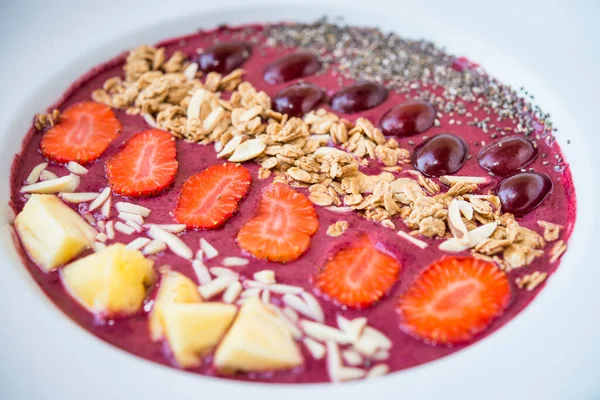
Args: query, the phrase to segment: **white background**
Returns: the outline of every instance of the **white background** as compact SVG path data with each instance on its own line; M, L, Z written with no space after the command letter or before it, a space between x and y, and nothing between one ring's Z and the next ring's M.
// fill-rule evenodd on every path
M579 216L587 228L584 243L565 262L557 276L531 306L511 324L481 343L430 368L392 376L372 385L346 385L342 388L280 389L241 386L233 383L219 384L125 356L84 333L80 333L45 301L17 264L3 257L0 271L0 400L135 398L205 398L234 392L247 398L301 398L340 397L391 396L398 398L481 398L600 399L600 273L600 264L590 251L600 243L592 214ZM405 16L415 12L448 27L448 38L436 31L437 42L449 45L450 50L479 60L477 54L461 53L472 47L470 38L493 48L495 56L505 54L546 85L557 100L551 102L560 128L577 127L578 133L561 131L558 140L576 139L572 147L591 154L591 164L578 167L578 177L590 176L584 192L578 191L583 205L587 199L599 198L598 173L586 175L586 170L600 171L598 152L600 101L600 1L448 1L390 2L366 0L368 7ZM231 4L273 4L277 2L252 2L217 0L111 1L34 1L0 0L0 132L12 120L25 121L40 109L25 108L43 87L72 60L115 39L153 24L194 15ZM92 57L85 64L78 64L74 71L82 72L107 56ZM345 11L358 1L327 1ZM17 143L25 129L3 133L3 141L10 134ZM10 154L2 154L1 166L10 165ZM287 0L284 5L320 3ZM455 39L454 28L464 33L462 42ZM52 90L58 93L66 88L61 81ZM572 150L568 155L573 163L579 154ZM502 68L484 64L489 70L502 72ZM404 27L400 24L394 28L401 33ZM411 26L411 34L420 30Z

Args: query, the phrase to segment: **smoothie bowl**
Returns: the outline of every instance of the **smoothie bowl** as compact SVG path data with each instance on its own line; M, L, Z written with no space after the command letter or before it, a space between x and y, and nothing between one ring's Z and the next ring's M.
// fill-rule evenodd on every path
M14 211L15 245L24 265L52 302L84 329L114 346L149 360L202 375L259 382L308 383L369 379L424 364L458 351L496 331L527 306L558 267L575 223L577 206L571 171L554 137L554 129L548 115L531 103L529 94L498 82L470 59L447 54L430 42L411 40L376 30L317 21L309 23L287 23L223 26L138 47L100 65L77 80L45 113L37 114L11 169L11 206Z

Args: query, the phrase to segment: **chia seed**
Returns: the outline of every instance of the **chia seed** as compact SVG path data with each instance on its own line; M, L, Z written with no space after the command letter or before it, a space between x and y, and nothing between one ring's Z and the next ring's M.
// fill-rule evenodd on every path
M261 34L267 46L293 47L311 51L319 55L324 68L330 68L342 78L356 80L366 80L385 83L388 88L404 93L414 90L422 91L415 97L425 99L436 99L432 103L437 107L439 120L443 113L464 113L465 104L473 104L475 113L481 109L497 121L509 120L519 128L511 131L528 135L534 132L542 132L544 136L555 130L549 120L550 115L542 112L540 108L529 103L534 97L522 87L516 90L488 75L484 69L476 65L468 65L429 41L403 38L394 33L386 33L376 28L350 26L329 22L325 17L312 23L293 23L266 26ZM470 125L478 126L485 134L491 126L465 121ZM430 93L435 88L440 88L440 95ZM472 118L472 113L465 113L468 118Z

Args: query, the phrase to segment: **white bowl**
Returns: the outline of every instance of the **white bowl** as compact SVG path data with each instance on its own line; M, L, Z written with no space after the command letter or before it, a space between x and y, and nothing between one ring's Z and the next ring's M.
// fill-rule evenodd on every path
M596 126L582 116L586 109L592 111L593 104L566 104L564 98L572 99L572 91L558 80L542 79L534 68L545 67L543 76L561 77L560 65L541 64L536 56L515 58L500 49L512 48L501 40L480 40L470 30L461 28L461 10L435 14L423 6L391 5L374 12L373 3L343 2L344 6L326 8L314 4L309 7L232 7L233 1L211 5L206 8L217 9L185 16L128 33L96 48L71 54L72 59L43 59L49 69L63 68L53 76L43 76L44 65L14 60L22 74L33 74L31 82L44 81L40 86L21 87L11 98L11 115L4 115L0 127L0 204L6 204L9 198L9 172L14 154L20 150L21 139L31 123L32 114L52 104L73 81L91 67L126 49L193 31L199 27L211 27L223 22L234 23L288 20L311 21L325 14L344 16L347 23L359 25L377 25L386 30L394 30L404 36L428 38L480 63L493 75L516 86L526 85L560 129L557 138L571 167L577 192L579 217L561 266L532 304L499 331L464 350L439 360L375 380L335 385L324 384L297 386L265 385L210 378L186 373L143 360L104 343L75 324L45 297L23 266L13 246L10 226L3 220L0 254L3 264L0 279L0 397L8 399L66 399L158 398L183 399L216 396L270 399L343 398L394 396L405 398L452 398L459 395L463 398L592 398L600 395L597 367L600 351L596 334L599 326L597 286L600 281L600 273L591 244L597 243L598 216L595 210L599 173L597 160L592 166L591 151L598 143ZM176 0L176 4L185 4L199 12L200 2ZM156 10L148 12L148 20L159 21L161 13ZM136 8L124 7L132 18ZM90 35L99 43L101 32ZM579 75L572 81L585 84ZM552 51L539 44L540 51ZM26 39L21 45L32 46ZM595 303L595 313L589 311Z

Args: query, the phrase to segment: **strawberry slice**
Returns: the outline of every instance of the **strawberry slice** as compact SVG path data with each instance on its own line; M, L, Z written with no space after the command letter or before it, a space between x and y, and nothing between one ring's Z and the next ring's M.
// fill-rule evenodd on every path
M248 170L240 164L227 163L220 165L214 165L191 177L183 184L175 211L175 219L180 223L184 223L188 228L211 229L219 227L234 214L241 199L246 195L251 183L251 176Z
M295 260L301 256L307 249L310 242L310 237L318 230L318 221L314 207L307 197L282 183L275 183L264 190L256 215L243 225L237 236L237 242L240 247L252 254L256 258L283 263Z
M167 132L155 129L151 129L136 134L129 139L120 151L106 162L106 171L109 185L113 191L124 196L139 197L156 195L164 190L173 183L178 169L178 163L176 157L176 147L175 138Z
M470 257L443 257L432 264L425 270L399 299L398 308L401 318L401 327L408 333L429 342L445 344L454 344L468 341L488 327L493 320L504 312L511 298L511 289L507 275L493 263Z
M40 144L42 154L51 161L62 163L73 161L83 164L93 161L100 157L113 140L118 136L121 130L121 126L110 107L103 104L88 101L73 104L61 114L59 122L45 133Z
M314 282L317 289L323 294L345 306L358 309L369 307L383 297L396 282L401 266L396 259L376 248L367 235L363 234L358 241L350 247L339 250L330 258L323 269L315 278Z

